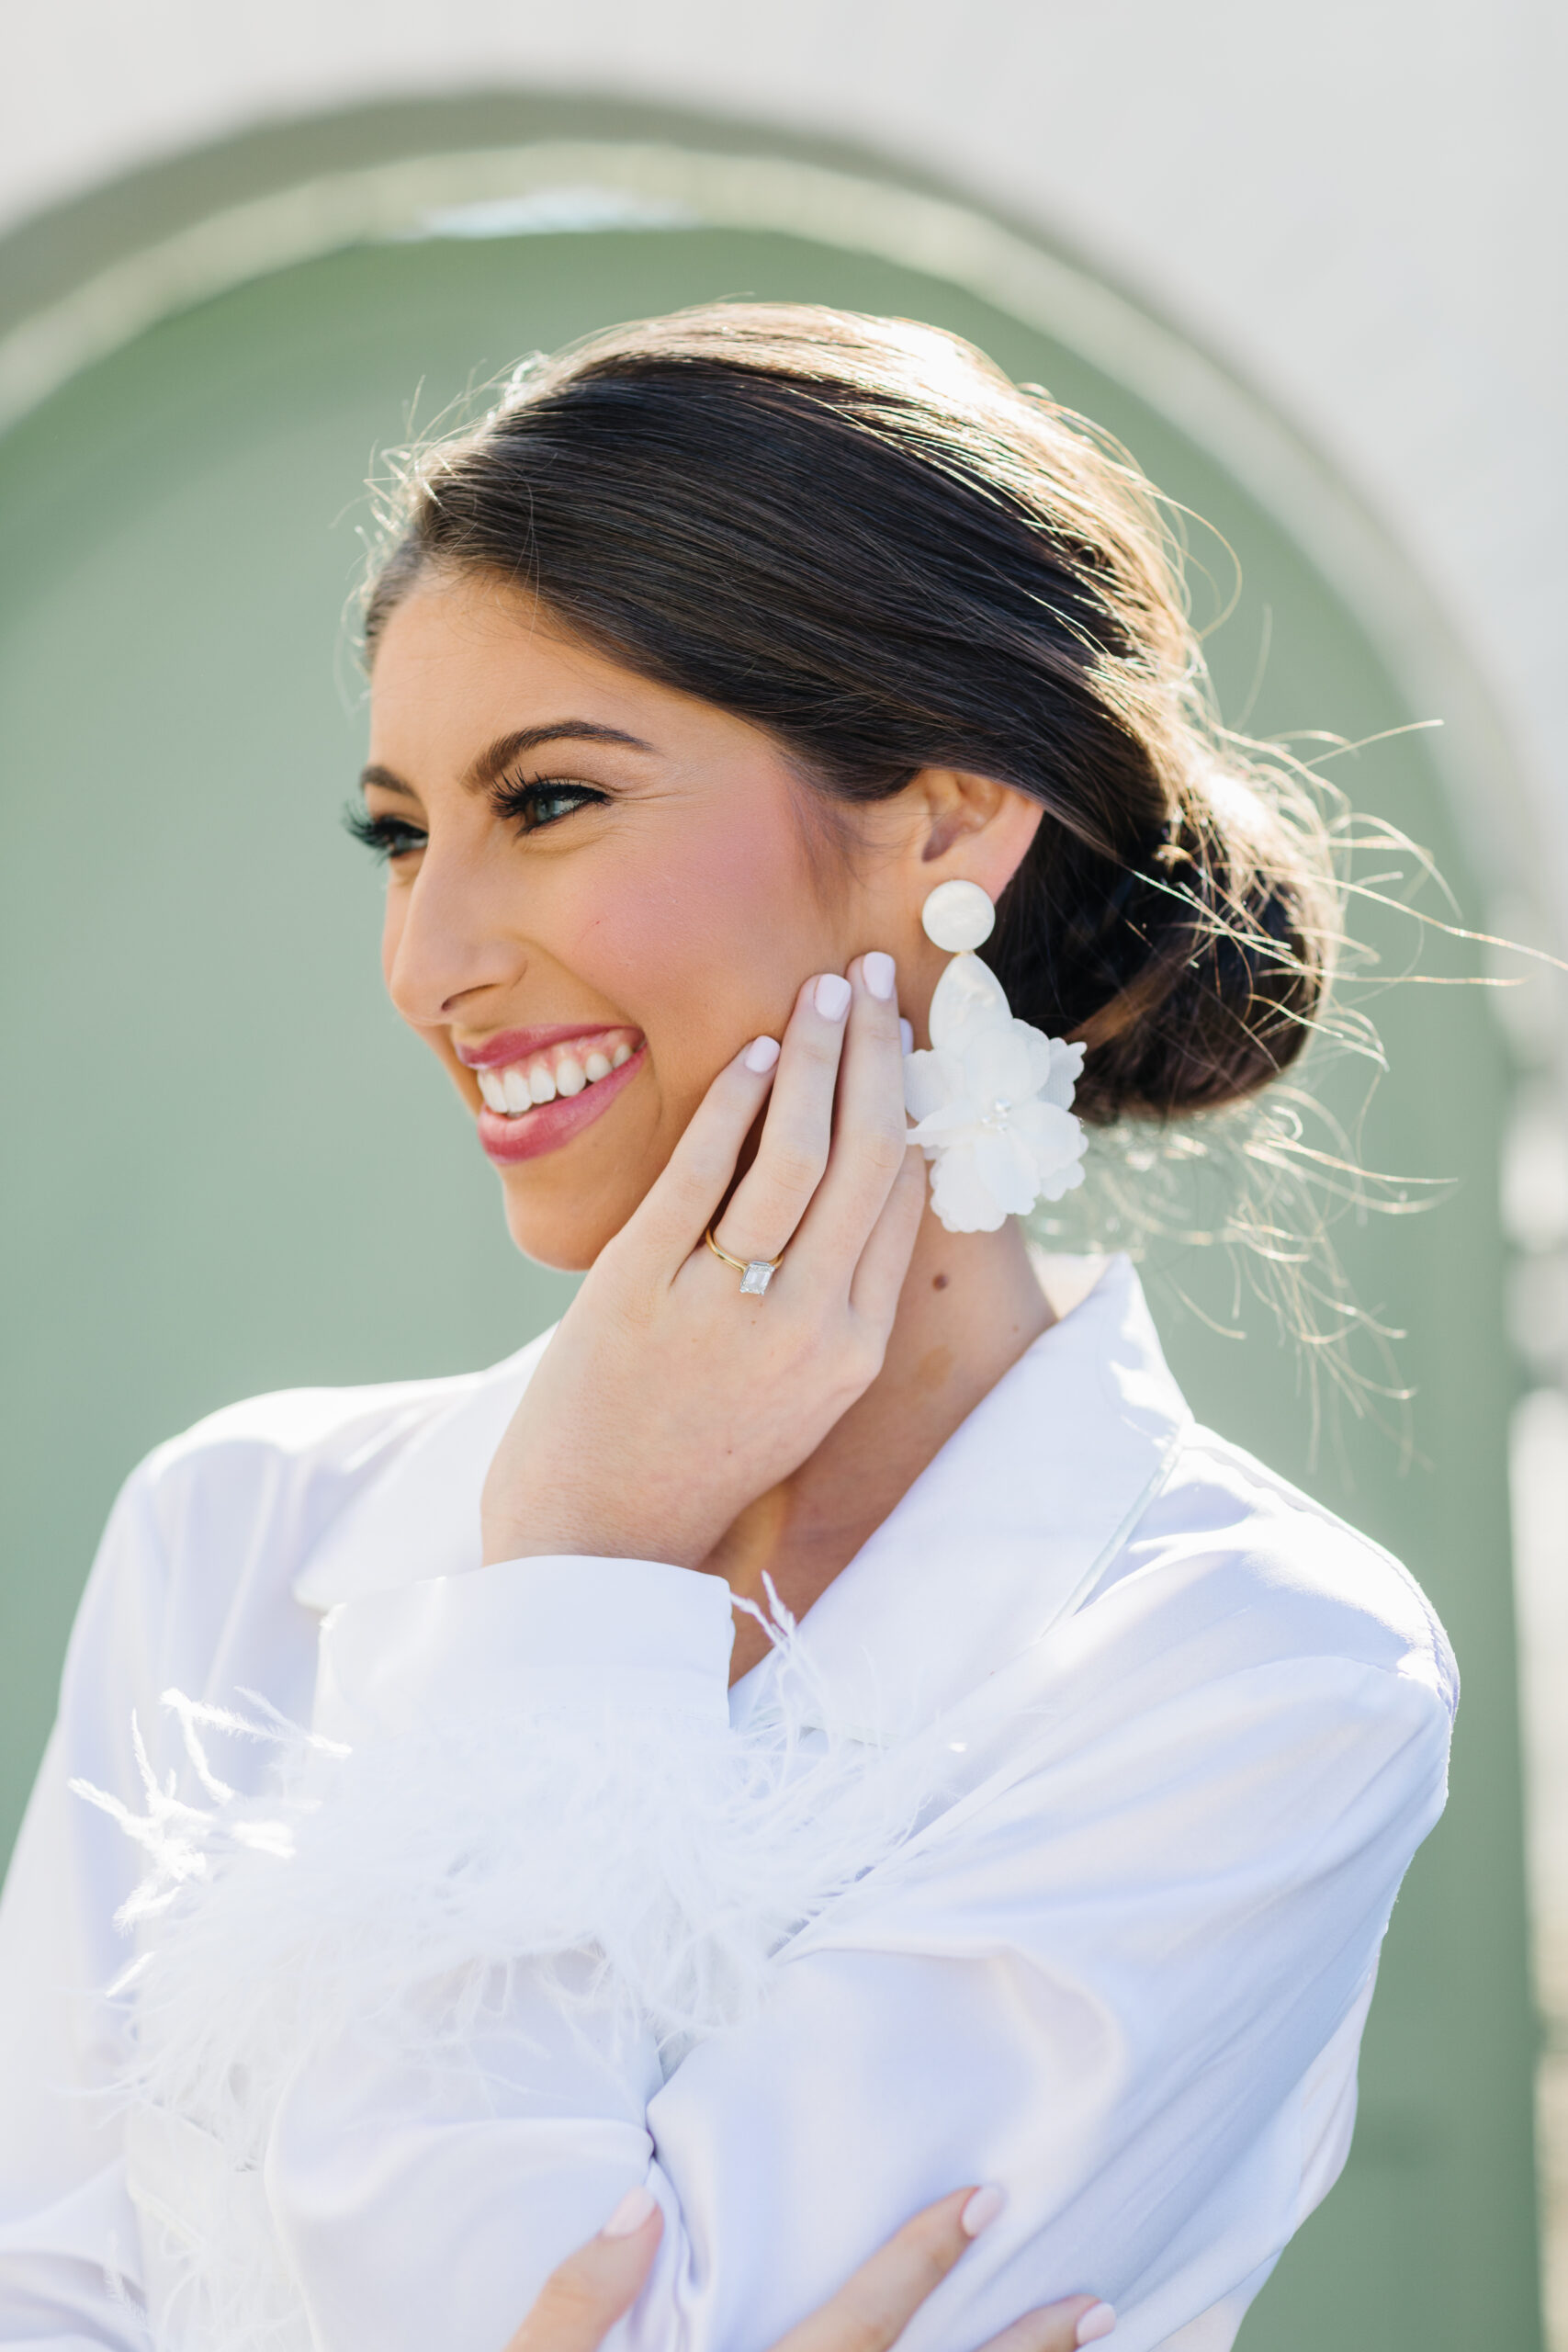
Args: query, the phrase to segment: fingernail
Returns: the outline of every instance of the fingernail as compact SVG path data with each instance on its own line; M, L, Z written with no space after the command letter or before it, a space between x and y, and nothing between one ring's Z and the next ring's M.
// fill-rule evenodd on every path
M900 1017L899 1028L902 1050L906 1057L914 1050L914 1034L912 1024L907 1018Z
M967 2236L973 2239L980 2234L1000 2213L1006 2202L1006 2192L997 2185L987 2185L976 2189L967 2201L961 2214L961 2226Z
M748 1048L744 1057L744 1067L754 1074L765 1074L773 1068L779 1058L780 1044L769 1035L758 1036Z
M1079 2347L1102 2339L1112 2332L1116 2324L1116 2314L1112 2306L1102 2301L1092 2306L1078 2321L1074 2343Z
M616 2240L633 2234L643 2225L656 2209L656 2199L646 2186L640 2184L626 2193L602 2227L601 2236Z
M863 958L863 973L868 991L877 1000L886 1001L891 999L896 980L896 966L893 958L882 951L871 951Z
M849 982L840 975L827 973L817 979L814 993L815 1006L819 1014L830 1021L837 1021L844 1015L851 1002L852 991Z

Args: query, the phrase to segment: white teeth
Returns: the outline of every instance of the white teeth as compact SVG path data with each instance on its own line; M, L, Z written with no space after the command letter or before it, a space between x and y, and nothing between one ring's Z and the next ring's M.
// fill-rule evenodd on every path
M631 1060L635 1048L623 1038L608 1052L597 1046L580 1057L571 1051L558 1053L552 1058L540 1055L525 1066L516 1062L502 1069L486 1068L475 1072L483 1102L491 1112L513 1116L561 1096L571 1098Z

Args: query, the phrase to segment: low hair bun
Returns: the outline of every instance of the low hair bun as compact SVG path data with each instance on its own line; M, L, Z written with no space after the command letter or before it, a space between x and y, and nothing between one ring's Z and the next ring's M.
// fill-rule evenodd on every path
M1168 1120L1247 1099L1280 1074L1301 1053L1325 993L1340 919L1321 825L1311 801L1281 776L1242 779L1213 769L1201 784L1188 783L1166 828L1122 865L1064 841L1049 822L1001 904L998 932L987 950L1019 1014L1089 1047L1074 1106L1096 1125L1128 1118Z

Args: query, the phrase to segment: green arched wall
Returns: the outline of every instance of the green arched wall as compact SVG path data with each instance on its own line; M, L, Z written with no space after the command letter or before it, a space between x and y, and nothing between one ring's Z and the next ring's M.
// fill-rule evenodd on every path
M7 1109L0 1254L6 1470L0 1487L0 1838L14 1825L47 1727L58 1660L95 1538L117 1483L147 1445L238 1393L461 1368L508 1351L558 1310L564 1289L509 1253L489 1177L438 1074L382 1007L376 968L377 883L334 823L362 752L361 693L344 628L374 453L518 356L608 321L734 292L916 313L957 329L1119 433L1164 488L1218 526L1242 560L1243 596L1211 648L1224 701L1261 732L1325 728L1358 741L1419 718L1302 549L1227 471L1109 374L943 279L783 234L682 229L365 244L277 272L170 318L74 377L0 442L0 711L6 855L0 860L1 1088ZM1380 1009L1392 1064L1363 1145L1370 1163L1454 1177L1453 1195L1428 1216L1342 1230L1341 1249L1360 1297L1403 1331L1418 1460L1351 1415L1312 1460L1298 1363L1256 1315L1246 1344L1220 1339L1179 1294L1229 1321L1226 1270L1180 1253L1156 1294L1171 1353L1200 1412L1342 1510L1410 1561L1449 1621L1467 1679L1450 1815L1416 1865L1396 1915L1365 2054L1361 2123L1344 2182L1291 2250L1243 2332L1246 2352L1426 2352L1538 2345L1525 1951L1504 1442L1514 1377L1504 1340L1495 1161L1507 1080L1500 1041L1473 990L1395 990ZM1428 843L1472 917L1477 896L1423 737L1378 743L1338 771L1357 800Z

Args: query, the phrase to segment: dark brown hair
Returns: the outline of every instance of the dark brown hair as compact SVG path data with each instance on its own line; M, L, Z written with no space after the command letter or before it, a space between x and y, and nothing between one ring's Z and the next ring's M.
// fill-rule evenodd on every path
M407 471L365 616L368 651L392 607L429 569L499 573L625 665L769 729L816 791L852 805L895 795L923 767L956 767L1015 786L1046 811L985 951L1020 1017L1089 1046L1077 1105L1091 1120L1177 1115L1249 1095L1295 1058L1318 1008L1339 922L1321 826L1283 770L1252 761L1213 724L1174 539L1150 486L1125 455L1037 390L1016 388L971 346L929 327L805 306L722 304L615 330L522 369L479 426L424 450Z

